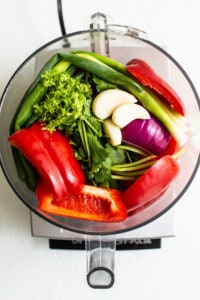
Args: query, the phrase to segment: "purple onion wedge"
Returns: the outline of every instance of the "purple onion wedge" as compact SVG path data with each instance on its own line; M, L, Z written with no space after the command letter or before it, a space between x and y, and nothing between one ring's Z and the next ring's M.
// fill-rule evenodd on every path
M161 122L153 116L152 117L152 114L150 119L144 119L146 120L138 119L134 120L122 129L122 141L129 144L133 144L134 145L142 148L147 151L156 155L160 154L163 150L164 151L168 144L170 140L171 136L167 129L163 126Z

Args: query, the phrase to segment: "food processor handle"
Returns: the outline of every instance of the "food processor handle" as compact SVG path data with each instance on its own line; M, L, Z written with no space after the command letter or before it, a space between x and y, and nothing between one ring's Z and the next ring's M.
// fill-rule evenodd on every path
M118 34L122 33L121 34L135 37L135 38L139 37L145 39L147 39L147 33L144 31L128 26L113 24L110 23L110 17L100 12L97 12L91 16L90 21L91 21L89 29L90 29L90 31L91 51L94 52L102 54L102 55L110 57L110 48L109 41L110 39L109 34L112 32L118 32Z
M112 287L114 283L115 252L116 248L116 241L115 236L95 236L93 240L91 237L86 237L85 242L86 251L87 259L87 281L89 286L93 288L103 288L103 289Z

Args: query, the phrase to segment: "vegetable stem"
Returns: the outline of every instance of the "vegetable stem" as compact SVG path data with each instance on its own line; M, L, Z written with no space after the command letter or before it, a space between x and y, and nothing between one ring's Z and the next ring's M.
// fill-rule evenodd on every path
M148 167L152 166L155 162L155 160L152 160L150 157L147 162L147 160L141 160L134 162L125 164L117 165L113 165L111 168L112 171L115 172L127 172L141 170L146 169Z
M84 121L80 120L78 122L78 126L81 139L82 144L84 149L87 154L88 158L89 163L90 161L90 150L88 142L87 134L85 126Z
M133 145L130 146L121 144L121 145L116 146L120 149L129 151L140 154L143 156L149 156L149 153L144 150L141 149Z
M149 157L142 159L139 160L134 162L121 164L120 165L116 165L112 166L112 170L133 170L142 169L153 164L155 161L156 156L149 156Z
M132 181L137 179L139 177L137 176L130 176L120 175L112 174L111 177L116 180Z
M149 168L146 168L142 170L128 171L117 171L116 174L119 175L125 176L123 175L128 176L132 176L130 177L135 176L133 177L141 175Z
M84 117L84 121L93 132L99 137L101 137L101 135L91 123L85 118Z

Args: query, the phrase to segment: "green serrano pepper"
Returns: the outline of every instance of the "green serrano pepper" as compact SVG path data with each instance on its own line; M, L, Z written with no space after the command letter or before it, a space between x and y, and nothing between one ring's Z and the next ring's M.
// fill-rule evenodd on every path
M26 122L31 116L33 112L33 105L42 99L47 90L47 89L43 84L39 82L36 86L26 97L24 102L23 103L18 115L17 115L15 123L15 131L20 129Z
M69 67L70 64L67 60L63 61L61 56L59 54L55 54L45 65L40 72L30 87L22 100L22 103L14 119L14 131L19 130L31 117L33 113L33 109L34 105L35 104L41 100L45 94L47 90L47 86L46 88L41 81L41 75L45 72L52 69L56 72L58 73L62 73L63 72Z
M45 64L40 71L35 79L30 86L25 95L25 97L29 95L31 92L36 86L39 82L41 78L41 75L47 71L51 70L61 59L60 55L57 53L53 55Z

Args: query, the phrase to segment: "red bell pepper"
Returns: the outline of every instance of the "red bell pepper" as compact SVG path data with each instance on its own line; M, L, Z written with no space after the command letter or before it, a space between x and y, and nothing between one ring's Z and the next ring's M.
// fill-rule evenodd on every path
M139 59L132 59L126 64L126 68L128 72L134 76L137 80L145 86L147 86L156 92L164 97L165 100L167 100L174 110L178 112L182 115L184 115L184 106L180 97L179 96L168 83L155 72L151 66L144 61Z
M61 132L57 130L51 133L47 130L44 130L42 123L36 122L28 128L21 129L12 134L9 138L11 145L15 147L23 153L23 154L36 169L40 176L46 181L53 192L55 200L59 200L65 197L69 193L74 193L80 191L85 181L85 176L81 167L73 154L73 150L66 136L64 136Z
M117 222L125 220L127 216L127 210L124 204L121 199L121 192L117 190L113 189L109 189L97 187L89 185L84 185L82 189L79 193L72 194L68 194L65 198L59 201L55 201L54 196L49 187L44 181L40 179L37 185L36 196L39 202L39 208L51 214L62 216L101 222Z
M170 155L166 155L157 160L152 167L151 167L141 176L123 193L122 198L128 210L131 211L146 205L159 197L168 188L179 173L179 166L177 161Z
M170 140L167 146L164 151L159 154L158 157L161 157L167 155L172 155L180 151L181 149L181 148L177 143L173 136L171 136Z

